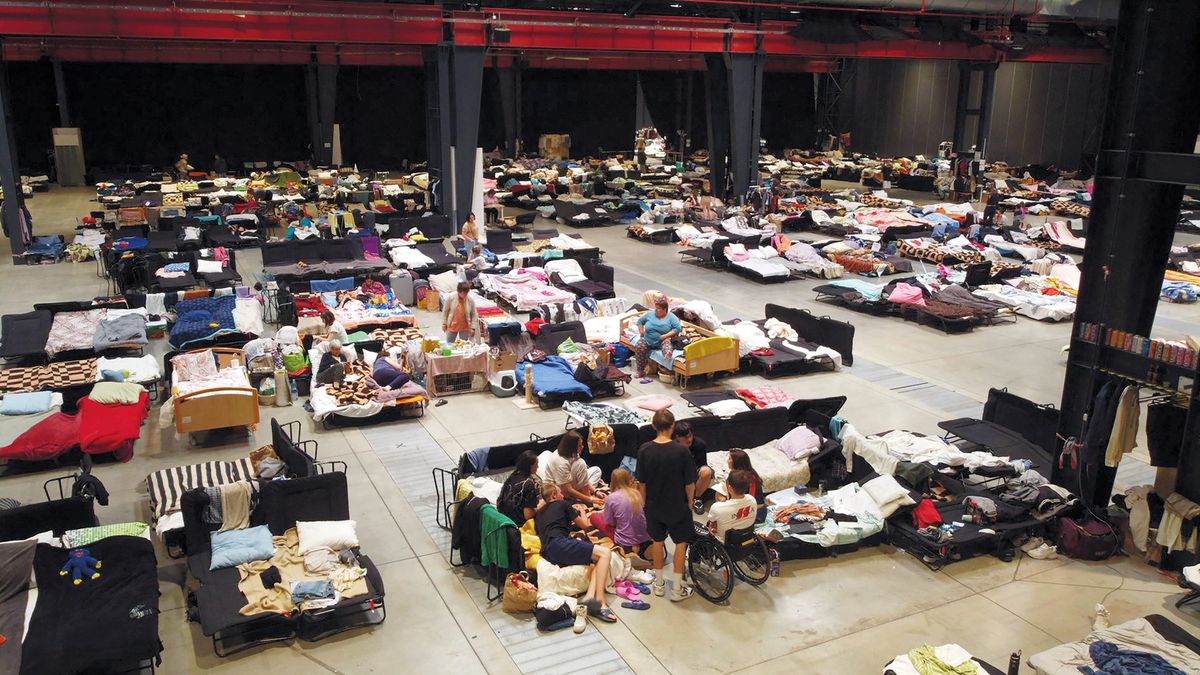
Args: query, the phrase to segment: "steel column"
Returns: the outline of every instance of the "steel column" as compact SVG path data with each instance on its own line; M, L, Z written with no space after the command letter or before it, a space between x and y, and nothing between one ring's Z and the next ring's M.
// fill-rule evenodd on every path
M1184 187L1194 173L1187 170L1188 164L1152 163L1154 174L1146 177L1141 160L1191 153L1200 125L1200 98L1194 84L1200 72L1200 4L1165 0L1124 0L1115 43L1101 148L1102 166L1095 185L1075 321L1100 324L1139 335L1150 336ZM1108 376L1096 370L1103 350L1090 350L1073 340L1064 386L1060 432L1065 436L1081 436L1095 395ZM1107 504L1116 470L1101 466L1084 467L1081 477L1069 469L1055 471L1055 481L1080 492L1097 504ZM1200 464L1195 440L1200 420L1194 405L1189 416L1180 475L1185 476L1185 464ZM1194 481L1189 488L1191 498L1200 498L1200 486ZM1103 456L1103 449L1091 447L1090 452Z
M21 190L18 158L16 152L15 138L11 114L11 91L8 85L6 64L0 59L0 187L3 191L4 201L0 208L0 219L9 241L14 263L23 263L22 253L25 249L21 226L21 215L25 208Z
M707 54L705 57L706 69L704 73L704 82L706 98L710 185L712 194L722 199L726 198L728 191L728 156L730 148L730 113L727 70L724 58L721 54Z
M733 187L733 197L740 201L744 198L750 186L758 183L758 163L761 116L761 97L762 57L756 54L738 54L726 54L728 65L728 91L730 114L730 164Z
M976 138L976 147L983 157L987 157L987 142L989 135L992 103L994 90L995 74L998 67L998 63L985 63L978 67L982 74L980 98L977 121Z
M306 111L310 134L310 159L315 164L319 162L321 142L321 129L317 87L316 66L315 61L310 61L305 67L305 89Z
M320 124L320 146L316 155L318 164L325 165L331 165L333 161L333 139L336 110L336 85L339 65L335 64L320 63L316 64L316 76L318 100L318 109Z
M520 137L519 120L521 101L519 97L520 81L520 59L514 59L511 65L500 67L496 69L503 120L506 156L515 157L519 154L519 141Z
M456 230L465 221L473 206L475 195L474 187L476 152L478 137L483 68L486 49L481 47L455 45L452 50L453 57L452 61L453 97L452 110L454 121L453 139L454 155L454 204L453 223Z
M56 91L56 98L60 122L60 127L71 127L71 124L67 92L61 61L56 58L51 60Z

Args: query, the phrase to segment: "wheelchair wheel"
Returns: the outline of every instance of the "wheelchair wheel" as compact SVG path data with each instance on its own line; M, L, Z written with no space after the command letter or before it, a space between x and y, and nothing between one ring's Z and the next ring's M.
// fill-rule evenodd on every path
M734 564L734 571L737 577L750 584L757 586L766 582L770 575L771 562L769 553L764 541L758 539Z
M689 547L687 565L689 577L694 588L701 596L714 603L721 603L728 599L733 589L734 575L732 561L722 545L710 537L702 537L693 541Z

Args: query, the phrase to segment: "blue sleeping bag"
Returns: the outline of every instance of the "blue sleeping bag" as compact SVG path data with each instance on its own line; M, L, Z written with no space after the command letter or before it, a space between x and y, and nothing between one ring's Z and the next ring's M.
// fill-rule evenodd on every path
M174 349L180 349L192 343L212 338L223 334L237 331L233 313L236 303L236 296L228 295L214 298L199 298L183 300L176 304L175 308L177 319L171 330L168 342Z
M533 377L535 393L540 398L548 395L561 396L575 394L579 394L588 399L592 398L591 388L575 379L572 367L561 356L549 356L542 362L533 364ZM516 363L515 374L518 391L524 391L525 385L525 369L526 361Z

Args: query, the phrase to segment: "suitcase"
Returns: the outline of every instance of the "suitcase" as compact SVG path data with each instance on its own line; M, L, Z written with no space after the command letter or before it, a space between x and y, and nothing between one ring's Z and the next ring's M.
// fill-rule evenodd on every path
M401 270L393 273L390 278L390 284L393 292L398 300L405 305L412 307L415 303L415 296L414 281L411 275L406 271Z

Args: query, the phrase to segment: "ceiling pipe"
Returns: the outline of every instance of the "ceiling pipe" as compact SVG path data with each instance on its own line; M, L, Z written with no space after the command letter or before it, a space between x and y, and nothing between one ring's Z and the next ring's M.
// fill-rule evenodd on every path
M832 11L917 16L934 16L958 18L1010 18L1015 16L1044 21L1071 21L1080 20L1110 22L1116 22L1119 0L838 0L838 5L813 3L795 3L761 0L680 0L683 5L717 5L755 7L795 11Z

